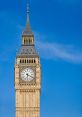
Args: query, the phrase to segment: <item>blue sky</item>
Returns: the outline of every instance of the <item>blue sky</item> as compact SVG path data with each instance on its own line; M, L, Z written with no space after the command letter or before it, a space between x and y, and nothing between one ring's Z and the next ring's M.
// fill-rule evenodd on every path
M42 80L41 101L41 116L54 117L81 117L82 115L82 1L80 0L31 0L30 4L31 10L30 18L31 22L32 30L34 31L35 35L35 43L36 47L39 52L41 57L42 71ZM15 1L7 0L2 0L4 1L0 1L0 117L15 117L15 101L14 80L14 66L16 53L19 49L21 44L21 34L25 26L26 22L26 0L13 0Z

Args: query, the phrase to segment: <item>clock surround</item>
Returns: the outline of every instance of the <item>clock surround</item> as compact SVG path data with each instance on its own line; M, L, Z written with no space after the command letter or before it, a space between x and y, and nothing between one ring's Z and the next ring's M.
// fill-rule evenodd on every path
M23 66L19 68L21 69L19 70L20 72L20 79L19 83L24 85L25 84L29 85L27 84L34 85L36 84L36 67L34 66ZM26 68L31 69L34 71L34 79L30 81L26 81L22 80L21 76L21 72L25 69L28 69Z
M23 69L21 72L21 79L26 82L29 82L33 80L35 76L35 74L33 70L29 68L25 68L27 69Z

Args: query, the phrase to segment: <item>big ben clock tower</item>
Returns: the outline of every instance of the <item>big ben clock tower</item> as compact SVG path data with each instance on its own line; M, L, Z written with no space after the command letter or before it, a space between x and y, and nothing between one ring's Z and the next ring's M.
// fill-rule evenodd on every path
M26 26L23 32L22 33L22 42L20 52L16 55L15 72L15 83L16 99L16 117L40 117L40 99L41 79L40 61L39 55L37 53L35 49L34 39L34 35L31 29L29 15L29 3L27 6L27 21Z

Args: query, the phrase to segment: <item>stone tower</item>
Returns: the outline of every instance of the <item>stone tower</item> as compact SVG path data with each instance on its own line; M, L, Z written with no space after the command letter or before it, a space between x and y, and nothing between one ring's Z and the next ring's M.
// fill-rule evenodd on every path
M30 23L29 12L30 14L29 9L29 4L27 4L27 21L26 26L23 32L22 33L22 42L20 52L16 55L15 72L15 84L16 100L16 117L40 117L40 97L41 81L41 77L40 60L39 56L36 51L34 41L34 35L31 29Z

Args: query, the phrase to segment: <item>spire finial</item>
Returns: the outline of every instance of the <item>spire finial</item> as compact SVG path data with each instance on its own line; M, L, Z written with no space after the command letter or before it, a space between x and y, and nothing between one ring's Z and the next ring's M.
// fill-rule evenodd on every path
M29 22L30 18L30 9L29 0L27 0L27 22Z

